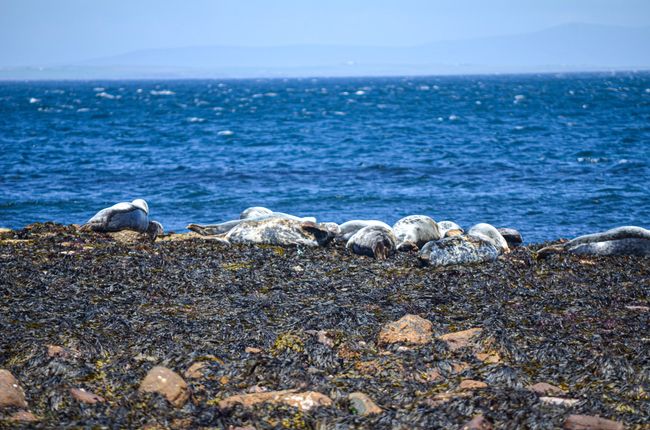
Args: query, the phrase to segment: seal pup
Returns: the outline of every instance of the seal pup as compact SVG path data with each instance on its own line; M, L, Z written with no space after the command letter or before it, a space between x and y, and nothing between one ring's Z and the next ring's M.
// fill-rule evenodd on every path
M351 220L339 225L340 233L336 238L337 241L348 242L351 237L364 227L373 225L385 227L385 228L390 230L392 228L387 224L378 220Z
M509 247L510 248L514 248L520 246L523 242L522 236L516 229L508 228L498 228L497 230L506 241Z
M437 223L441 237L449 237L454 236L461 235L465 232L459 225L451 221L440 221Z
M489 224L485 223L480 223L471 227L468 232L468 235L472 236L476 236L486 240L491 243L502 253L509 252L509 248L507 243L505 239L498 231L495 227Z
M386 227L378 224L374 224L363 227L350 237L346 244L346 248L351 249L353 253L361 255L371 256L379 260L384 260L395 252L397 240L390 227Z
M418 254L418 258L421 264L426 266L441 267L451 265L481 263L496 260L500 253L499 249L489 240L485 236L463 235L449 237L436 241L431 241L424 245Z
M408 251L412 250L416 251L422 246L428 242L433 240L437 240L441 238L440 232L436 223L432 218L422 215L411 215L398 220L392 227L393 232L397 240L397 250L402 251Z
M146 233L153 241L158 235L163 233L163 229L161 224L155 221L149 221L148 215L149 211L148 205L146 201L142 199L137 199L130 202L120 202L108 208L102 209L81 227L82 230L89 230L97 232L116 232L124 230L130 230L142 233Z
M623 226L608 230L604 232L591 234L580 236L563 244L550 246L542 249L538 251L538 256L545 256L552 253L567 252L580 255L607 256L616 255L645 256L650 256L650 230L635 226Z
M304 222L312 222L316 223L316 218L312 217L305 217L303 218L279 212L274 212L269 209L262 207L252 207L244 210L240 215L240 219L227 221L221 223L209 224L198 224L192 223L186 226L187 229L197 232L203 235L217 235L226 233L243 221L254 220L262 220L274 218L281 218Z

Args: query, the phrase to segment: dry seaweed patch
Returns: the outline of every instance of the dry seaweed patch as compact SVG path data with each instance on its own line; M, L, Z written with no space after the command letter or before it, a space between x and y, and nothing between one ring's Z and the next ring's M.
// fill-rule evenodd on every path
M540 247L519 248L495 262L483 265L434 270L418 267L414 254L402 253L382 262L349 254L341 245L322 249L234 246L194 238L130 244L118 242L105 235L81 233L74 227L40 223L19 231L1 233L0 253L0 367L12 373L25 391L27 403L42 427L172 427L342 428L458 428L480 414L499 428L561 429L570 414L598 416L625 423L626 428L641 428L650 411L647 387L650 382L647 330L650 314L633 307L648 307L650 300L650 260L638 258L593 258L588 265L575 256L559 255L536 261L534 251ZM178 409L160 395L138 393L138 387L153 365L192 373L186 380L191 399ZM291 390L320 393L332 400L332 404L303 411L285 404L259 403L246 408L239 404L220 409L219 403L233 396ZM380 328L411 313L432 322L431 341L415 346L400 343L379 345ZM383 408L381 414L357 415L351 412L349 395L362 392ZM540 382L552 383L557 389L547 395L580 400L572 406L543 401L527 387ZM482 329L464 347L452 348L441 336L476 328ZM80 387L106 400L88 405L72 398L69 390ZM488 386L481 389L460 389L463 380L483 381ZM0 419L8 419L16 410L0 411ZM60 347L48 355L48 345Z

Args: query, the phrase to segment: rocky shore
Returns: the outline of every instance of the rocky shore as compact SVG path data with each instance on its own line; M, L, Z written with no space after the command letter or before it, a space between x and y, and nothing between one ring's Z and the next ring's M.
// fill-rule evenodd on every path
M36 224L22 230L0 232L0 427L70 428L75 427L116 428L331 429L361 428L376 429L462 429L519 428L542 429L649 429L650 402L650 257L587 257L564 253L539 259L536 252L550 243L519 247L489 263L441 268L421 267L413 253L405 252L383 261L352 254L342 243L322 248L233 245L189 235L166 235L151 243L134 237L83 232L72 226Z

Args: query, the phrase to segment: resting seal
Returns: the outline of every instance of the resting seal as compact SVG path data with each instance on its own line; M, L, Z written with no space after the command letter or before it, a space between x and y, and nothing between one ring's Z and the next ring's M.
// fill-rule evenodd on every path
M506 241L509 247L510 248L514 248L520 246L523 242L522 236L516 229L508 228L499 228L498 231L501 235Z
M454 236L461 235L465 232L459 225L451 221L441 221L437 223L440 232L440 236L444 238L445 237L449 237Z
M500 253L496 246L484 236L463 235L445 238L441 240L428 242L419 252L418 258L422 265L437 267L452 265L479 263L496 260Z
M600 233L597 233L581 236L563 244L546 247L538 251L538 256L544 256L552 253L567 252L582 255L604 256L613 255L650 256L650 231L640 227L632 226L623 226Z
M269 209L262 207L250 207L241 212L240 219L228 221L222 223L210 224L189 224L186 228L203 235L217 235L226 233L243 221L254 220L264 220L274 218L280 218L303 222L311 222L316 223L316 218L312 217L305 217L303 218L279 212L274 212Z
M373 225L376 226L381 226L386 228L390 230L392 228L385 223L381 221L375 220L352 220L345 222L339 226L340 234L336 238L336 240L346 242L355 234L364 227Z
M396 239L390 227L387 228L381 225L369 225L359 230L354 234L350 238L347 242L346 248L351 249L353 253L361 255L371 256L379 260L383 260L394 253L396 249Z
M427 242L440 239L441 237L437 224L432 218L422 215L411 215L401 219L394 224L392 229L398 243L397 250L402 251L407 251L412 250L416 251Z
M130 230L142 233L146 233L153 241L158 235L163 233L163 228L161 224L155 221L148 221L149 208L145 200L141 199L136 199L129 203L125 202L118 203L108 208L103 209L93 216L87 223L82 226L82 230L90 230L98 232L116 232L124 230Z
M507 243L505 239L498 231L495 227L489 224L485 223L479 223L470 228L468 235L472 236L479 237L491 243L501 252L508 252L509 248Z

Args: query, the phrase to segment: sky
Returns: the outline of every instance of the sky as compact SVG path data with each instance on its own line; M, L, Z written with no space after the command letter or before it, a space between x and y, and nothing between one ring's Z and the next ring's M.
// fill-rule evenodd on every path
M54 65L119 54L139 49L213 45L232 46L275 46L305 44L338 45L408 46L444 40L454 40L531 32L562 24L575 22L637 27L650 25L650 0L326 0L0 0L0 66L23 66Z

